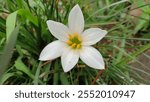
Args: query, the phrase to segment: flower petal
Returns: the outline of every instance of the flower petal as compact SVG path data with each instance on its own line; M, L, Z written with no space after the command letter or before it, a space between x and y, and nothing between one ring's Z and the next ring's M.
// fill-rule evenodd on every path
M58 40L56 41L55 41L47 45L42 51L40 55L39 60L43 61L47 60L51 60L61 56L61 55L63 51L63 49L65 45L66 44Z
M106 30L102 30L98 28L91 28L86 30L85 30L82 35L83 43L83 45L91 45L95 44L103 38L107 33L107 31Z
M79 34L83 32L84 26L84 18L81 10L79 6L80 5L77 5L73 7L69 14L68 22L69 26L70 30L71 28L72 33L78 33Z
M67 72L71 70L77 63L79 59L79 53L77 51L73 50L69 49L71 48L66 48L63 53L61 57L61 61L64 72Z
M48 20L47 23L49 29L53 36L62 41L67 41L67 36L70 32L68 28L68 27L61 23L50 20Z
M80 53L80 57L83 62L84 62L89 66L96 69L104 69L104 61L101 54L100 55L99 51L92 47L88 46L87 47L83 47Z

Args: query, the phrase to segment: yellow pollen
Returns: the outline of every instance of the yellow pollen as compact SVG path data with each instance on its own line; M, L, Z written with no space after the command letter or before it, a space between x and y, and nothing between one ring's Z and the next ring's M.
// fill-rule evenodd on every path
M72 39L73 38L71 34L68 34L69 39Z
M75 43L70 46L73 48L77 47L76 46L76 43Z
M76 33L75 32L74 37L78 37L78 34Z
M79 33L76 33L72 34L68 34L68 41L66 42L68 45L69 46L73 49L79 49L83 46L81 45L82 43L82 38L77 34Z
M72 43L69 39L67 42L68 45L71 45Z
M81 43L81 39L78 35L78 39Z
M77 47L78 50L81 46L81 44L78 44Z

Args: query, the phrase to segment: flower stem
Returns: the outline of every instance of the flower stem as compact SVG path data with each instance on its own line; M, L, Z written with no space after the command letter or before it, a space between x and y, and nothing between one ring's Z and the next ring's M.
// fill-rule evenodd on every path
M92 85L94 85L99 77L100 77L104 70L100 70L96 77L91 84Z
M52 61L47 61L40 66L42 67L50 63Z

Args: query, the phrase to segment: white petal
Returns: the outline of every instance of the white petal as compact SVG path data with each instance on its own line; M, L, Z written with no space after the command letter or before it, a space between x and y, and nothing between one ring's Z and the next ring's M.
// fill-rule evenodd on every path
M79 59L79 52L78 52L74 50L69 49L71 48L66 48L63 53L61 57L61 61L64 72L67 72L71 70L77 63Z
M71 29L72 33L78 33L79 34L83 32L84 26L84 18L81 10L79 6L80 5L77 5L73 7L69 14L68 22L69 24L69 28Z
M39 60L43 61L47 60L51 60L61 56L62 53L65 45L66 44L58 40L56 41L55 41L47 45L42 51L40 55Z
M100 55L99 51L92 47L88 46L87 47L83 47L81 53L80 51L80 56L81 60L89 66L96 69L104 69L104 61L101 54Z
M61 23L50 20L48 20L47 23L49 29L53 36L62 41L67 41L67 36L70 32L68 28L68 27Z
M106 30L102 30L98 28L91 28L86 30L85 30L82 35L83 43L83 45L91 45L95 44L103 38L107 33L107 31Z

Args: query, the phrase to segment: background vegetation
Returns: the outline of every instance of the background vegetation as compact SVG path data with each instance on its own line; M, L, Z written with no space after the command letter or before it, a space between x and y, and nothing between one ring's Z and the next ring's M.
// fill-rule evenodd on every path
M84 84L88 85L93 83L94 84L150 84L150 55L149 51L150 47L150 4L149 0L0 0L0 84L54 84L52 85L61 84ZM62 67L60 63L60 59L55 60L46 62L40 62L38 58L41 51L47 44L55 40L56 40L50 33L46 24L46 21L50 19L61 22L67 24L68 13L69 13L72 7L78 3L82 9L84 15L86 28L91 27L99 27L108 30L107 36L95 46L102 54L105 60L106 65L106 69L105 69L101 75L102 71L97 70L90 68L80 61L75 67L74 69L67 73L63 73ZM97 75L101 74L100 76Z

